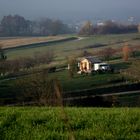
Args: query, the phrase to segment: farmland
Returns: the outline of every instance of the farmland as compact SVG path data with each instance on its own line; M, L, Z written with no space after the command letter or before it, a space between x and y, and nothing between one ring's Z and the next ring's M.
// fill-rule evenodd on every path
M86 75L80 75L74 74L74 78L70 78L67 70L65 70L58 72L54 73L50 73L49 76L51 78L56 78L59 80L62 87L63 96L67 98L70 97L75 98L73 97L89 96L96 95L96 96L108 93L122 92L125 91L134 90L138 90L139 84L135 84L130 80L124 77L118 73L114 74L108 73L104 74ZM0 99L1 105L4 104L19 103L18 99L22 97L22 93L21 95L22 90L20 91L17 86L17 83L19 83L22 81L26 81L28 85L29 83L27 82L31 80L30 79L34 78L35 74L24 76L16 79L12 79L7 81L1 81L0 84ZM120 96L116 96L117 100L119 106L139 106L139 94L131 94L133 95ZM102 106L102 104L100 101L100 106Z
M0 37L0 43L3 44L3 48L5 49L9 48L13 48L18 46L30 44L45 42L49 41L53 41L61 39L63 39L66 37L62 36L51 36L47 37L17 37L5 38L7 37L3 38L5 37Z
M114 80L120 80L119 84L124 83L121 76L117 74L111 74L93 75L94 76L90 75L89 76L83 75L75 75L75 77L71 79L70 77L69 79L69 75L67 70L63 71L62 71L50 74L50 77L58 78L62 86L64 92L74 91L86 89L101 87L110 86L114 86L115 83L110 83ZM1 92L0 97L4 99L5 98L12 98L12 96L15 97L15 95L18 96L21 94L19 92L18 94L17 88L15 83L19 83L21 79L24 79L26 81L31 78L35 76L33 75L28 75L30 76L25 76L21 78L15 79L17 80L12 80L1 82L0 83L0 90ZM117 86L117 83L116 84Z
M139 45L140 41L140 34L124 34L120 35L98 35L87 37L82 37L81 39L73 41L69 41L65 42L50 44L52 45L43 46L32 48L32 47L17 49L17 48L7 51L6 53L9 59L13 59L21 57L25 57L33 56L35 52L44 52L52 49L55 55L55 59L56 61L60 61L65 60L66 57L69 56L76 56L80 54L81 52L85 50L90 52L94 54L92 55L96 55L97 51L101 50L102 48L111 47L115 49L121 49L126 42L131 46L135 45ZM72 35L67 35L67 37L72 37ZM97 47L97 45L102 46L103 44L103 47ZM54 38L61 38L63 38L58 36Z
M60 108L38 107L24 107L26 108L18 107L13 108L5 107L0 107L0 138L3 140L28 140L26 139L35 140L58 139L63 139L67 140L69 138L73 136L76 140L95 139L99 139L103 140L107 139L109 140L116 139L139 140L140 134L140 109L138 108L81 108L65 108L64 111ZM66 115L65 117L62 115Z
M86 37L78 37L79 39L52 43L53 41L60 40L64 38L68 38L75 37L72 35L50 37L43 38L52 42L51 44L45 46L33 47L32 45L27 47L18 48L11 47L13 48L9 50L5 50L8 60L12 59L16 59L20 57L30 57L34 56L34 53L39 52L43 52L51 50L54 52L54 58L51 63L58 68L62 66L67 67L67 57L78 57L82 51L87 51L94 55L100 50L107 47L111 47L115 49L122 49L123 45L127 42L130 47L134 45L139 45L140 41L140 34L123 34L119 35L98 35ZM133 86L133 81L123 76L119 73L109 74L110 73L105 74L85 75L80 75L74 74L74 78L70 78L68 70L64 70L53 73L48 75L51 77L57 78L60 82L64 93L72 93L71 96L79 96L87 94L88 95L97 95L106 93L111 92L121 92L124 90L132 90ZM4 102L8 100L14 99L21 95L18 92L17 87L13 84L18 83L18 79L29 79L35 75L31 73L32 71L48 67L48 64L42 64L44 65L37 66L33 69L27 70L30 74L26 76L26 75L13 80L4 81L0 81L0 100ZM112 65L112 67L118 71L129 68L134 58L130 58L128 62L124 62L121 58L121 54L120 52L119 57L115 57L107 62ZM133 95L135 96L123 97L119 97L119 99L125 107L127 105L133 106L133 101L139 99L139 95ZM138 85L133 89L138 91ZM123 104L125 98L128 102L125 104ZM26 42L24 37L22 44ZM9 39L10 40L16 40L15 38ZM86 90L92 90L87 93ZM8 39L0 39L4 41ZM36 41L38 39L34 38ZM137 53L139 54L139 50ZM137 102L136 104L135 106L137 106ZM33 38L28 38L31 39ZM25 72L26 73L26 69Z
M138 0L131 1L127 0L119 2L110 0L106 1L89 0L85 1L75 1L55 0L51 1L47 0L41 1L34 0L22 1L4 1L0 0L0 140L140 140L140 15L138 14L140 11Z
M60 70L53 73L49 73L49 78L57 78L62 86L62 95L65 98L72 98L72 102L64 103L67 106L78 106L76 107L49 107L46 103L46 107L35 107L36 104L29 104L24 101L22 93L22 88L17 87L17 83L19 83L23 80L28 86L28 80L34 78L38 72L45 70L44 68L48 67L48 64L41 65L24 71L18 71L18 73L25 73L25 75L21 75L12 79L8 79L2 78L0 81L0 105L22 106L29 105L33 105L35 106L21 107L0 107L0 139L5 140L41 140L50 139L54 140L63 139L87 140L95 139L108 140L122 139L133 140L139 140L140 134L140 109L135 107L139 107L140 94L138 92L135 94L129 94L105 97L101 97L102 94L112 93L133 90L139 90L139 83L136 83L131 79L122 75L119 71L124 70L132 66L132 61L140 57L135 58L131 58L126 62L121 59L121 52L118 58L114 58L107 62L118 72L87 75L86 74L80 75L75 73L73 78L70 78L68 70L66 70L67 63L65 58L74 56L78 57L81 52L85 50L90 52L94 55L103 48L110 47L121 50L125 42L129 43L131 46L139 45L140 41L140 34L127 34L125 35L108 35L104 36L100 35L87 37L80 37L80 39L52 43L44 46L34 47L31 46L19 48L11 47L13 49L5 50L8 60L17 59L20 57L32 57L37 52L41 53L46 51L53 50L55 56L52 62ZM86 96L90 98L90 100L85 100L81 99L82 96ZM40 90L40 87L31 88L31 90ZM85 107L88 107L88 103L92 102L90 109ZM75 105L75 97L80 98L80 103L77 99ZM53 41L54 38L48 38L48 41ZM113 108L102 108L100 106L107 107L115 107ZM94 106L99 106L100 108L91 108ZM95 98L91 98L94 94ZM92 104L95 102L99 104ZM36 41L31 43L37 43ZM20 86L24 88L24 85ZM24 95L28 97L28 94ZM82 109L81 106L85 106ZM122 108L118 107L122 106Z

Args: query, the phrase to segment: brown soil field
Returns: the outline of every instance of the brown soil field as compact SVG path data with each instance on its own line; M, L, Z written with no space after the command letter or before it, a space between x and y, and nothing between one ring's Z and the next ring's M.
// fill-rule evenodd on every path
M59 36L51 36L47 37L19 37L15 38L17 37L9 38L0 38L0 43L4 49L7 48L17 47L18 46L30 44L39 43L50 41L58 40L66 38L67 37Z

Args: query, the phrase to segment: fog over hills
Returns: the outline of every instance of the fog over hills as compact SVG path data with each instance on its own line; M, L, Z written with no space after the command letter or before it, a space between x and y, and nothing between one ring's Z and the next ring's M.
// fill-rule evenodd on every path
M37 19L42 17L57 18L70 22L74 21L87 20L96 20L94 21L106 20L110 19L122 21L127 21L129 17L134 17L134 20L138 22L140 21L140 14L139 16L140 10L139 6L140 4L140 0L0 0L0 19L5 15L14 14L18 14L25 17L25 18L32 19Z

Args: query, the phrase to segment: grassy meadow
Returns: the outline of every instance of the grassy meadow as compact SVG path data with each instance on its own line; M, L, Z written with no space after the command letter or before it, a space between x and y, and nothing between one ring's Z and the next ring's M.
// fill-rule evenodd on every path
M139 140L140 136L140 108L64 108L64 111L60 108L38 107L24 107L26 108L18 107L0 107L0 139L3 140L67 140L72 137L76 140L94 140L92 139L99 140Z
M103 74L87 75L81 75L75 74L74 78L70 78L68 71L69 70L64 70L66 71L63 71L56 73L50 75L50 76L55 77L57 77L57 80L58 78L62 86L64 91L72 91L86 89L101 87L105 86L109 86L114 85L119 83L115 83L115 80L120 80L119 84L123 83L125 81L121 80L123 78L119 75L121 74ZM114 80L114 84L113 82Z
M126 42L131 46L135 45L139 45L140 41L140 34L122 34L120 35L97 35L86 37L79 37L81 38L77 40L64 42L51 44L52 45L43 46L32 48L32 47L17 49L16 48L8 51L6 53L9 59L12 59L22 57L30 57L34 55L34 53L39 52L44 52L49 50L53 50L55 56L55 60L57 61L61 61L66 59L66 57L71 56L76 56L78 55L84 50L88 51L96 55L96 52L101 49L107 47L118 48L122 48ZM92 48L88 47L92 45L98 45L96 44L105 45L102 47L96 47L96 46ZM70 35L65 37L72 37ZM59 41L59 37L58 35L58 39Z
M70 78L68 71L69 70L65 70L63 71L58 72L54 73L52 73L48 76L52 77L57 78L62 86L64 92L80 90L93 88L109 86L117 85L118 83L115 83L115 80L119 80L119 85L125 82L121 80L123 78L118 74L108 74L86 75L81 75L75 74L74 78ZM13 80L13 79L6 81L0 81L0 97L9 97L14 96L15 93L17 93L16 95L20 95L17 91L16 86L15 88L16 83L20 82L21 79L24 79L25 81L33 77L34 77L34 73L33 75L26 76L18 78ZM114 84L113 82L114 80Z

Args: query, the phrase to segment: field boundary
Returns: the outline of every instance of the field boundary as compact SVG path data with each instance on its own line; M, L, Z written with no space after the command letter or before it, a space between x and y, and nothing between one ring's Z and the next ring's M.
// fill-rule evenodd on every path
M65 98L63 99L64 101L71 100L83 99L91 97L93 98L97 96L105 97L110 96L116 96L123 95L136 94L140 93L140 90L135 90L133 91L126 91L122 92L110 93L103 94L97 95L81 96L73 97Z
M62 99L64 106L67 105L72 101L85 99L92 98L90 99L97 97L103 97L116 96L120 96L129 95L136 94L140 93L140 90L136 90L132 91L126 91L122 92L110 93L98 95L83 96L71 97L65 98L67 97L63 98ZM6 106L33 106L38 105L38 103L33 101L29 101L31 102L16 103L3 105Z
M29 48L43 47L41 46L44 46L51 45L56 43L60 43L70 41L79 39L76 37L70 37L68 38L61 39L57 40L49 41L44 42L34 43L23 45L17 46L10 48L5 48L2 50L8 51L17 49L16 50L18 49Z

